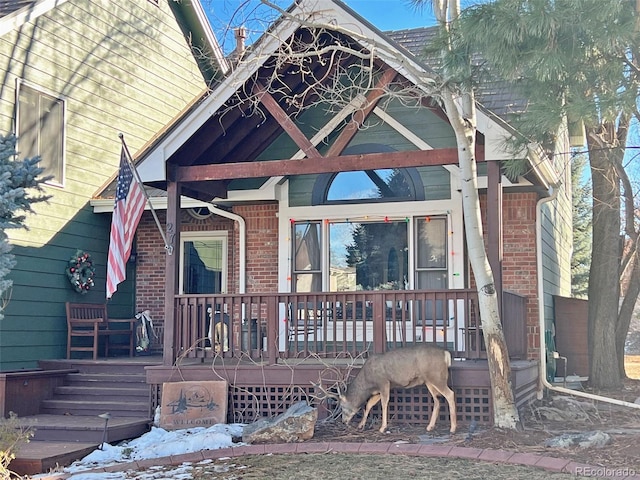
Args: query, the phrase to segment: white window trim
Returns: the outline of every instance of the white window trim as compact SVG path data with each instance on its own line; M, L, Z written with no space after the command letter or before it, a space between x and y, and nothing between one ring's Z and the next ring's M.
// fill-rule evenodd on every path
M179 294L184 294L184 287L183 283L184 271L184 245L185 241L204 240L220 240L222 243L222 267L223 271L221 287L221 293L226 294L227 290L228 264L228 231L216 231L180 232L180 246L179 269Z
M279 287L281 291L292 291L292 244L291 239L292 231L291 219L298 221L315 220L321 221L323 249L323 289L327 289L329 284L328 273L328 226L327 222L343 221L347 218L355 219L369 216L375 219L386 216L394 219L407 217L411 219L408 225L409 243L414 246L414 217L425 216L447 216L449 258L448 263L448 284L451 289L465 288L465 278L462 200L460 192L452 188L451 199L426 201L398 202L367 204L339 205L320 205L300 207L288 207L288 181L281 186L280 197L279 228ZM409 248L409 289L415 288L414 275L415 255L414 248Z

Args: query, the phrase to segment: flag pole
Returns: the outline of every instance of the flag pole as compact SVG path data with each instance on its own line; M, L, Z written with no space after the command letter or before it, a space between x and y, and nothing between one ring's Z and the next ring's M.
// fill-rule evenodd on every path
M118 135L121 140L123 148L125 152L125 156L135 178L142 190L161 235L164 242L164 247L168 255L172 255L173 251L173 246L168 243L165 233L160 223L154 208L153 207L147 192L143 184L133 163L131 155L125 142L123 133L119 133Z

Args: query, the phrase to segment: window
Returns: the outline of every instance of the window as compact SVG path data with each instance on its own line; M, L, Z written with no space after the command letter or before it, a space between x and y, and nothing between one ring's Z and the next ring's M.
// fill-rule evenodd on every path
M343 204L385 202L418 201L425 199L425 192L419 172L416 168L411 167L407 168L394 168L340 172L317 175L313 188L311 201L312 205ZM389 153L397 151L387 145L371 143L348 146L341 155L352 155L372 153Z
M37 90L24 84L19 84L18 90L17 117L18 150L21 156L30 158L40 156L39 166L44 169L42 176L52 176L51 183L63 184L64 129L64 102L60 99Z
M384 169L340 172L333 174L324 174L317 177L312 194L312 204L339 204L421 200L424 196L422 191L416 189L416 185L421 183L416 168L403 169Z
M447 223L445 218L439 217L437 218L426 217L415 219L416 253L416 289L447 289Z
M294 256L293 275L292 282L294 291L299 292L322 291L321 248L321 226L319 222L307 222L293 224L293 246Z
M186 232L181 234L181 255L180 288L181 294L213 294L226 292L227 270L227 238L226 233L215 232L207 233L200 232L194 233Z
M292 287L294 292L318 292L326 288L335 292L388 289L393 290L408 289L411 284L417 289L448 289L448 239L447 218L443 216L433 217L417 217L413 219L358 222L346 221L328 222L325 227L327 238L323 241L321 221L293 222L293 258ZM410 271L410 250L414 250L414 272ZM413 239L410 230L412 220L414 228Z
M393 199L412 199L412 189L402 169L382 169L375 170L343 172L337 173L331 182L326 197L327 202L351 200L382 199L387 201Z
M332 291L378 290L383 289L401 290L408 287L408 266L407 221L386 221L361 223L341 222L329 224L330 240L329 238L330 286Z

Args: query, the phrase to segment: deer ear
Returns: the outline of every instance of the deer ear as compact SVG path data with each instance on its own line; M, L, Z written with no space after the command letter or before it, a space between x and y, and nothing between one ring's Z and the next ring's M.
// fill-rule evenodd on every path
M341 403L345 403L346 401L347 400L345 395L340 394L339 397L340 404Z

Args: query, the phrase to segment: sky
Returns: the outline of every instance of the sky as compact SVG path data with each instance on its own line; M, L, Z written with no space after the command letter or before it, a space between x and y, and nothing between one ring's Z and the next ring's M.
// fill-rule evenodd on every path
M119 443L115 445L105 444L103 449L97 449L82 459L63 469L64 472L70 474L67 480L113 480L125 478L129 480L156 480L161 479L184 480L193 478L192 472L199 464L186 463L172 467L165 467L161 473L156 469L150 468L143 472L135 471L136 465L132 463L132 470L125 473L121 472L108 472L92 473L89 470L107 466L188 453L204 450L213 450L235 446L246 445L241 443L233 443L232 438L242 436L243 424L217 424L207 428L201 427L180 430L170 431L154 426L151 431L136 439ZM37 475L29 478L37 479Z
M275 13L269 9L259 7L259 0L201 0L202 5L206 12L212 27L227 54L234 47L233 36L224 33L242 24L248 29L250 34L249 43L258 36L258 31L263 30ZM376 27L383 31L430 26L434 24L431 7L416 9L409 0L343 0L349 7ZM292 0L271 0L284 8L292 4Z

